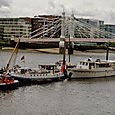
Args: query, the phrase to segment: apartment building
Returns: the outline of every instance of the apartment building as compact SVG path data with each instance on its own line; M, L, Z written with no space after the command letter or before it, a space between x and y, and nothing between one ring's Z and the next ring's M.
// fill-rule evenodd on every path
M5 39L18 38L22 37L27 38L31 37L32 38L52 38L59 38L61 35L61 22L62 24L61 16L49 15L37 15L39 16L34 16L34 18L27 17L13 18L0 18L0 39ZM104 24L104 21L99 20L91 19L78 18L74 17L74 23L73 21L74 27L74 37L79 38L95 38L99 37L103 38L115 38L115 25ZM70 20L69 17L67 21L66 19L65 32L65 36L68 37L70 36L69 33L70 29L69 31ZM107 31L105 33L100 31ZM99 31L97 31L98 29ZM67 33L67 36L66 35Z
M27 38L31 36L31 28L32 28L31 24L31 20L32 19L28 18L24 17L26 18L0 18L0 38L5 39L18 38L22 37Z

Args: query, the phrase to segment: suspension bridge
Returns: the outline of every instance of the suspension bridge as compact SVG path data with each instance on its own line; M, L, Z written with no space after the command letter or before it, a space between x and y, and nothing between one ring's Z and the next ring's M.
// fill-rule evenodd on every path
M50 43L54 43L54 42L59 44L61 42L59 41L71 42L87 42L98 43L98 42L102 43L111 42L115 42L115 34L110 32L105 31L97 26L92 25L87 23L82 20L79 20L75 18L73 14L70 16L65 16L65 12L63 12L61 18L56 18L50 23L46 24L32 32L31 33L31 37L27 38L20 38L20 42L29 43L39 44ZM59 37L57 38L53 37L57 34ZM60 35L59 33L60 31ZM112 35L112 39L111 37Z

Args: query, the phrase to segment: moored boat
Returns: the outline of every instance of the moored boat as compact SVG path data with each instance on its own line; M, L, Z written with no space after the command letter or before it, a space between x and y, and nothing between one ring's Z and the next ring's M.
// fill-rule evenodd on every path
M10 57L10 59L9 59L7 64L6 67L0 69L0 90L9 90L17 88L19 84L19 82L20 81L16 80L9 75L9 66L11 61L14 54L15 53L17 52L17 48L19 44L20 39L19 39Z
M70 79L81 78L93 78L106 77L115 76L115 61L107 60L102 60L98 59L94 61L90 58L84 61L80 61L80 62L77 66L73 68L69 68L68 71L68 76Z
M31 68L25 67L16 69L15 67L15 71L11 71L11 73L9 73L11 77L17 80L19 80L19 82L21 85L30 84L40 84L52 82L58 81L62 81L62 80L66 79L66 76L64 72L62 71L57 70L56 71L55 66L51 65L40 65L39 64L40 68Z
M19 81L17 80L15 80L9 76L5 74L5 75L3 74L2 76L1 74L0 81L0 90L7 90L16 89L18 87L19 83Z

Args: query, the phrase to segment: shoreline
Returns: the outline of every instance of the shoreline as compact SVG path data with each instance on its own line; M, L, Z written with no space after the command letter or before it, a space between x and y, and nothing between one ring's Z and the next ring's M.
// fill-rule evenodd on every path
M19 52L25 52L30 53L28 52L33 53L31 52L36 53L46 53L55 54L59 54L59 48L46 48L42 49L19 49L18 53ZM88 55L90 52L90 54L94 54L99 53L97 54L102 53L106 53L106 50L100 49L95 49L97 50L92 50L80 51L74 50L74 53L71 55ZM6 47L2 48L1 51L3 51L10 52L8 51L12 52L14 48ZM115 53L115 51L113 51L109 50L109 53ZM67 53L68 50L66 50L66 54L68 54L68 51Z

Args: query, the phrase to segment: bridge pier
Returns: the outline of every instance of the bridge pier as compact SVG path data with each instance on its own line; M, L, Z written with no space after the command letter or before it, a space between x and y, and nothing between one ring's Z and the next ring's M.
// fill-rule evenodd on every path
M73 54L73 49L72 44L71 42L68 46L68 54Z
M64 48L63 47L59 47L59 54L63 54L64 52Z
M63 10L62 15L62 20L61 29L61 33L59 45L59 52L60 54L64 54L66 49L65 38L65 12Z
M64 54L66 48L65 41L64 39L60 39L59 46L59 52L60 54Z
M63 42L65 41L60 41L59 44L59 53L62 54L65 52L66 48L68 49L68 54L73 54L73 46L71 42L67 44L66 43ZM64 45L65 43L65 48L64 49Z

